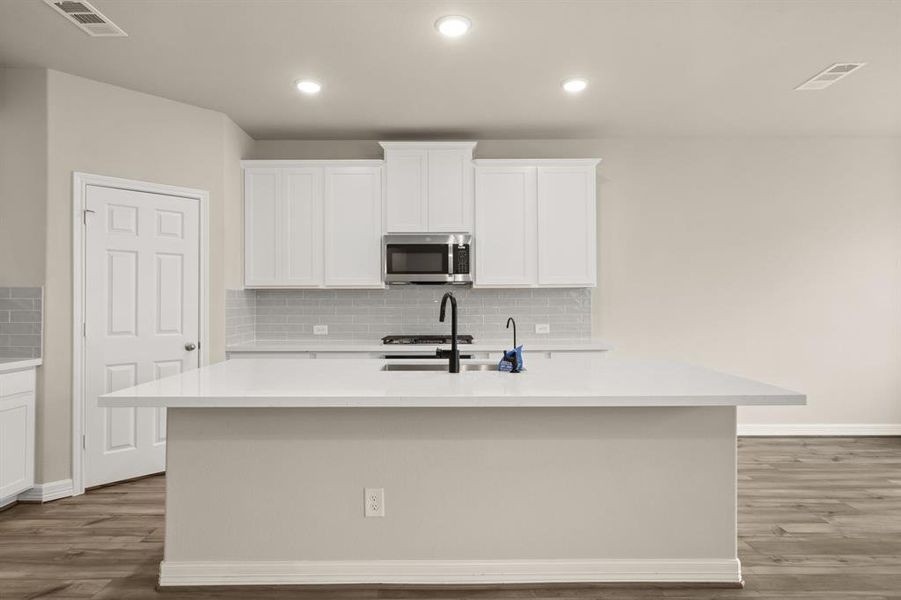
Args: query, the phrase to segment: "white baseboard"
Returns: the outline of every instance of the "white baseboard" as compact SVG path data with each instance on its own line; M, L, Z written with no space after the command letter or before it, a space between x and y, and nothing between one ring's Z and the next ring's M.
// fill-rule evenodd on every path
M18 500L24 502L37 502L42 503L74 495L73 482L70 478L36 485L30 489L18 495Z
M901 436L901 424L738 424L737 431L738 436Z
M452 585L467 584L517 584L641 582L740 584L741 568L739 559L666 560L662 559L632 560L600 559L556 560L385 560L363 561L259 561L237 562L163 561L160 566L159 586L242 585L304 585L363 584Z

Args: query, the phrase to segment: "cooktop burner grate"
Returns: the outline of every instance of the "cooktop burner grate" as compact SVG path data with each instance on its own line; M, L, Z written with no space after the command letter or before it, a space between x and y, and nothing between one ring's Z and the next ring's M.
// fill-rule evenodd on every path
M382 338L382 344L413 344L436 345L450 344L452 340L450 335L431 334L425 334L421 335L389 335ZM458 335L457 340L458 344L473 344L473 335Z

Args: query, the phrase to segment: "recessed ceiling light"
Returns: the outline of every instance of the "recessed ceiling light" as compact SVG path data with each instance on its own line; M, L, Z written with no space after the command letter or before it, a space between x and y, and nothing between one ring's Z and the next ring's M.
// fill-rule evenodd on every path
M318 94L321 90L321 84L315 81L309 80L301 80L296 82L296 88L301 92L308 95L313 95Z
M579 78L572 78L574 79L569 79L563 82L562 86L565 91L573 94L578 93L586 89L587 85L587 81L583 79Z
M467 17L456 15L450 15L439 18L434 25L440 33L446 37L455 38L465 35L469 30L471 26L471 22Z

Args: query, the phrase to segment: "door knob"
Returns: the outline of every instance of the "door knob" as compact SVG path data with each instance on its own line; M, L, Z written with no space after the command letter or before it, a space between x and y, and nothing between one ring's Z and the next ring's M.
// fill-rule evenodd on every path
M196 350L196 346L194 342L189 342L185 344L185 350L190 351Z

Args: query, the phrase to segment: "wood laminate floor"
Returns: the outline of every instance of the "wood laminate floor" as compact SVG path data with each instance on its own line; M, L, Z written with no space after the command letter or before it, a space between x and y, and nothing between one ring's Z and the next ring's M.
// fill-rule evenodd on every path
M380 599L587 599L610 600L641 599L692 600L736 599L901 600L901 438L743 438L739 444L739 551L746 583L744 590L659 587L571 586L498 588L262 588L156 591L155 584L163 547L164 477L155 477L92 491L83 496L40 505L22 503L0 513L0 599L185 599L255 599L286 598L351 600Z

